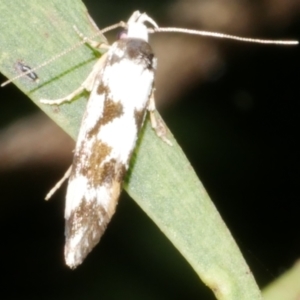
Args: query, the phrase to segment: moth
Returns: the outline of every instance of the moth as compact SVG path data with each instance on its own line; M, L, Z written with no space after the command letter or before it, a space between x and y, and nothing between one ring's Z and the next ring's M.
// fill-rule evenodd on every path
M210 36L257 43L295 45L298 41L285 41L263 40L233 36L220 33L177 28L160 28L147 14L137 11L132 14L127 23L121 22L103 29L100 33L119 27L125 27L126 31L108 50L96 63L91 72L79 88L64 98L53 100L40 100L46 105L57 105L70 101L84 90L89 91L90 95L82 121L76 145L73 163L64 176L49 193L45 199L49 199L65 179L69 177L65 209L65 247L64 251L66 264L73 269L80 265L86 257L100 240L116 209L124 177L126 172L147 112L149 112L152 127L163 141L171 145L167 135L167 131L161 120L156 119L155 114L154 85L156 65L157 61L148 42L148 33L161 32L177 32L205 36ZM35 68L29 69L22 74L29 76L37 69L53 61L55 57ZM80 34L83 38L82 44L86 42L93 47L99 47L98 43L84 37ZM75 48L71 47L56 57L62 56ZM22 76L18 76L5 82L3 86ZM148 29L145 23L149 23L152 27Z
M65 212L65 235L66 239L65 248L65 256L66 264L72 268L76 268L99 241L115 211L124 177L140 131L145 119L146 112L149 111L152 126L163 139L168 142L162 127L158 126L154 114L155 107L154 98L154 81L156 65L156 59L148 42L148 31L144 23L148 22L156 27L156 23L145 14L136 11L127 22L126 31L119 40L112 44L107 53L97 62L92 71L79 89L64 98L55 100L40 100L46 104L59 104L71 100L84 89L90 92L90 95L80 129L75 149L74 158L70 173L69 182L67 190Z

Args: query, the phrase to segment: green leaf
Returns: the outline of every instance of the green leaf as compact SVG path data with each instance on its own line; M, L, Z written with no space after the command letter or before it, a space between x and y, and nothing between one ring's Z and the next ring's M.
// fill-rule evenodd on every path
M169 146L156 136L147 120L133 158L124 186L129 194L151 218L191 265L205 284L210 287L218 299L254 300L263 299L252 275L230 233L184 154L174 138L170 135L173 146ZM74 24L85 36L93 36L95 29L89 21L86 9L80 0L41 0L37 1L9 0L1 0L0 5L0 45L1 49L0 60L1 72L9 78L16 76L19 71L16 66L19 61L33 68L77 43L80 39L73 29ZM55 107L40 104L38 99L53 99L62 97L76 89L83 81L88 74L96 58L93 50L85 45L54 61L49 65L37 71L40 80L37 84L25 76L13 82L63 129L74 138L76 137L88 94L83 95L71 103ZM120 20L112 20L113 24Z
M298 259L292 267L279 277L274 280L274 281L264 288L263 292L264 300L294 300L299 299L300 291L300 287L299 283L300 279L300 262Z

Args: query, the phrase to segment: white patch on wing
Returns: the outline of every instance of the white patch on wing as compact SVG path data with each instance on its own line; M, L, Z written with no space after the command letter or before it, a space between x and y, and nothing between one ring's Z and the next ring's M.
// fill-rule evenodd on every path
M91 187L87 188L89 185L89 181L87 177L78 174L72 178L72 188L68 188L66 198L71 200L66 202L65 211L65 217L67 220L70 216L73 210L80 206L83 198L85 198L88 202L94 200L92 199L97 199L98 204L100 204L106 212L108 210L109 202L111 198L109 191L106 186L99 186L96 188Z
M111 154L104 160L107 161L111 159L114 158L123 164L127 164L128 158L135 145L137 137L137 130L135 122L133 115L131 118L121 118L115 119L110 123L103 127L97 136L100 140L113 147ZM122 130L122 128L126 128L126 130Z
M79 141L84 139L87 132L89 129L94 128L98 121L102 118L103 114L103 107L105 96L104 94L99 94L94 91L96 90L93 90L87 104L86 111L84 115L79 134L77 139L78 143ZM96 85L97 87L99 84L100 80L97 80Z
M73 209L79 206L86 192L86 188L88 183L88 178L81 175L79 175L74 177L70 183L71 183L72 183L72 187L71 189L70 184L68 186L66 199L65 212L65 218L68 219Z
M144 109L147 102L149 98L149 95L152 89L152 83L154 79L154 74L152 70L145 69L145 67L137 64L128 59L124 59L119 62L107 67L103 76L103 82L110 87L110 90L113 91L112 98L116 101L120 100L124 105L124 107L130 110L137 109L139 110Z

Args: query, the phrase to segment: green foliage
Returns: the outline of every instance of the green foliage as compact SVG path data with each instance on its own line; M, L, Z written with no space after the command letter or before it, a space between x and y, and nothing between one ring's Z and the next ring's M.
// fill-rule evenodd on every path
M262 297L252 275L230 233L181 149L172 137L173 146L171 147L158 138L147 121L132 160L131 167L124 185L129 194L150 217L192 266L202 280L214 293L217 299L256 300ZM1 72L11 79L17 74L16 63L20 61L32 67L42 64L46 60L77 43L79 38L73 29L74 23L86 36L93 36L95 29L88 20L87 12L81 1L69 0L61 1L57 0L19 1L1 0L0 5L1 22L0 35L0 45L1 49L0 60ZM88 46L83 46L37 71L41 82L35 83L25 76L14 83L61 127L75 139L88 95L84 94L73 102L56 107L39 104L39 99L55 99L66 95L78 87L88 74L96 58L94 53Z

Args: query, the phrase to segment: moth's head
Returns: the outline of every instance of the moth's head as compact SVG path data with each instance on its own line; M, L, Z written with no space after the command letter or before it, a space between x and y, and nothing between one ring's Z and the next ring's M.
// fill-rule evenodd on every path
M127 23L127 37L132 38L137 38L145 40L143 41L148 41L148 29L146 25L143 23L147 22L153 26L154 28L158 28L158 26L155 21L151 18L145 13L140 13L139 11L135 11L129 19Z

